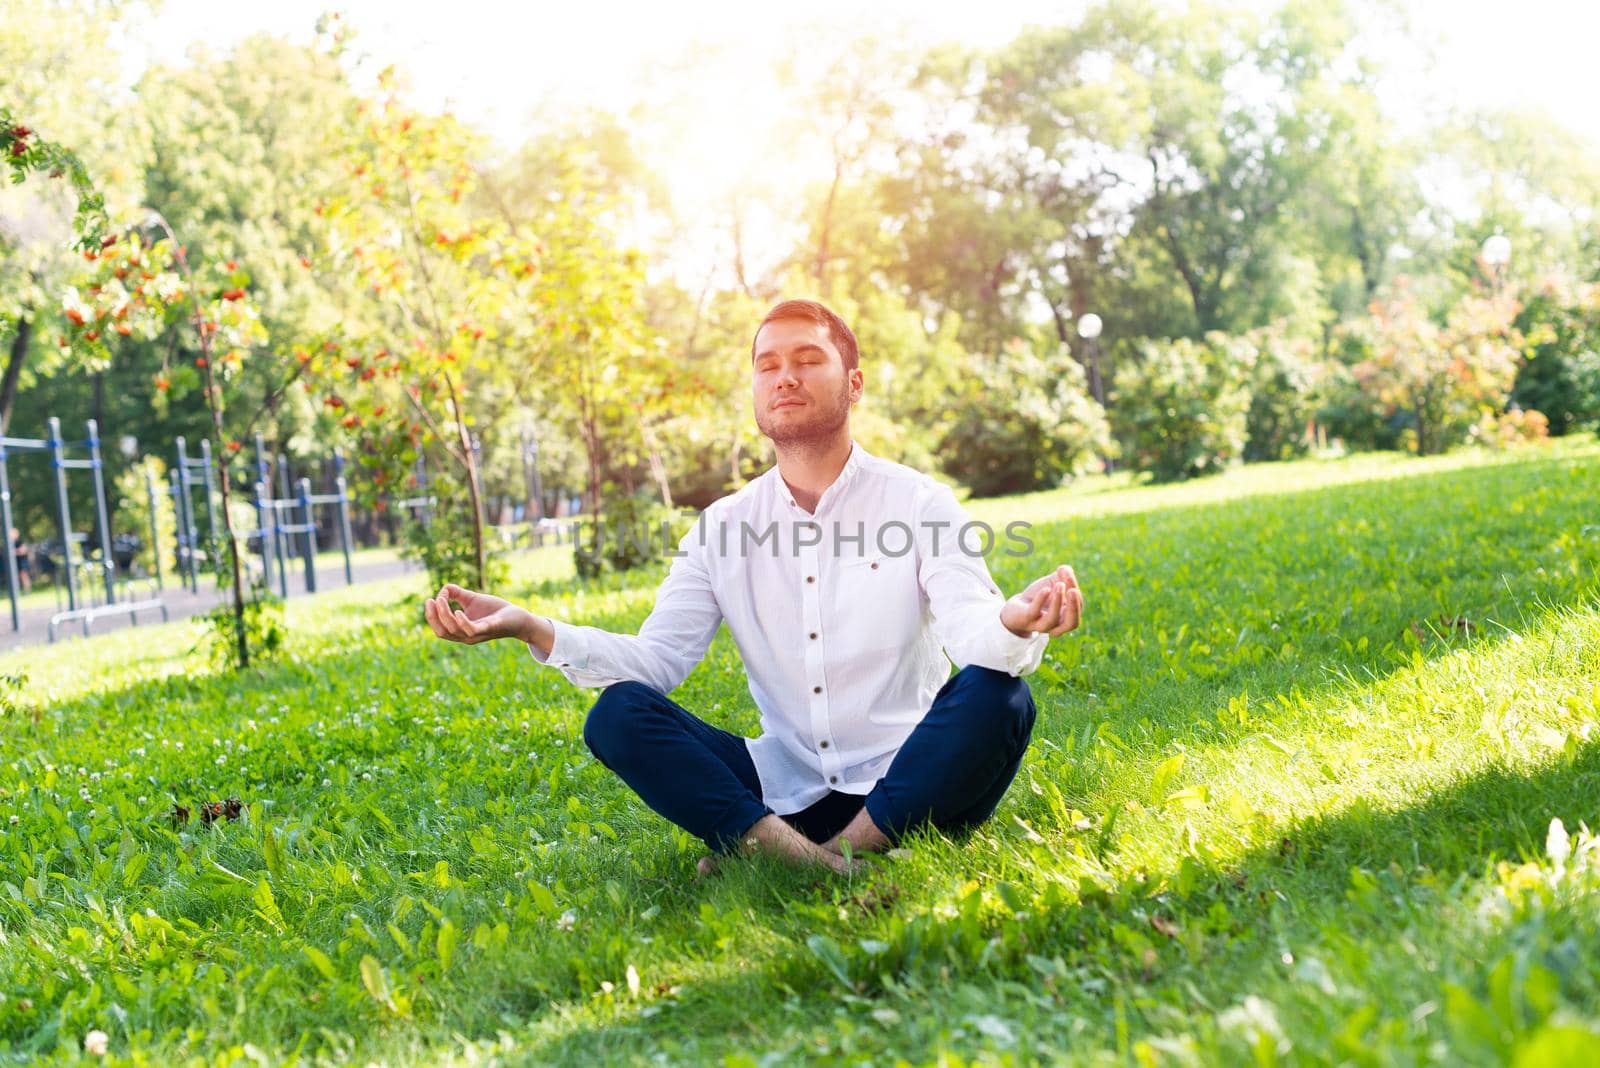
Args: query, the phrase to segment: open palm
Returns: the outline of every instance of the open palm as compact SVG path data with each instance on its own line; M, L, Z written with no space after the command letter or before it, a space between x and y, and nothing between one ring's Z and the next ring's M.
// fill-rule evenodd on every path
M1071 566L1059 565L1055 570L1029 584L1024 590L1010 598L1002 608L1001 621L1013 633L1023 636L1043 632L1055 637L1068 632L1080 625L1083 606L1083 597Z
M425 602L424 608L427 621L438 637L466 644L475 644L500 638L519 637L527 633L532 616L524 609L496 596L469 590L453 584L446 584L437 596ZM453 599L461 607L453 609L449 605Z

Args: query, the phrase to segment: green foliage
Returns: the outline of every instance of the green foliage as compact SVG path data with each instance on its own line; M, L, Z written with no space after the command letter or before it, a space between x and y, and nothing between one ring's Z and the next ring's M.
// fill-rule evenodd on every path
M1516 302L1503 295L1471 295L1449 308L1442 325L1435 323L1403 281L1385 299L1375 303L1369 319L1359 325L1369 336L1369 357L1351 370L1364 393L1390 413L1403 412L1410 418L1408 445L1420 454L1436 453L1465 440L1482 415L1502 411L1512 387L1523 342L1514 325Z
M0 159L4 160L12 182L19 184L35 173L42 173L51 178L66 178L73 190L77 204L73 220L80 249L94 249L109 225L103 194L99 192L82 161L68 148L40 137L4 104L0 104Z
M259 667L268 664L281 655L287 634L283 601L270 590L259 573L249 574L242 587L243 599L242 607L236 608L231 595L233 578L232 549L220 532L218 550L213 556L217 587L229 593L219 604L201 617L206 627L206 635L202 642L213 669L240 669L241 628L251 664Z
M1552 282L1533 294L1518 314L1515 326L1526 338L1529 356L1518 371L1510 399L1522 407L1544 413L1551 433L1558 436L1576 430L1600 429L1600 283L1568 288Z
M146 575L154 575L159 547L169 547L169 552L175 551L177 523L173 499L167 491L166 464L157 456L145 456L140 463L125 467L115 478L113 487L116 501L115 522L118 533L131 534L139 539L140 546L135 559ZM177 563L175 557L160 561L164 574L175 573ZM154 523L152 527L152 497L148 491L147 478L154 484ZM152 545L152 528L157 542Z
M257 579L251 583L242 614L242 624L253 664L273 661L281 652L286 634L282 601ZM210 631L206 645L211 664L218 668L238 669L239 626L241 618L230 602L224 602L204 614L203 618Z
M573 550L574 569L581 580L592 580L606 574L630 571L667 558L668 552L676 547L685 529L692 524L692 520L662 505L659 500L644 492L628 494L614 492L606 497L599 521L589 516L580 520Z
M476 525L474 521L472 503L465 486L451 479L440 478L431 480L426 490L435 500L423 510L412 510L402 525L401 555L424 567L431 588L437 590L447 583L471 586L486 590L496 589L506 578L506 564L503 553L492 543L484 543L483 567L480 574Z
M1161 481L1182 479L1219 470L1240 460L1245 448L1251 404L1250 382L1258 359L1258 350L1249 340L1212 333L1203 340L1143 341L1136 346L1136 358L1119 366L1112 411L1125 445L1125 451L1137 470L1148 471Z
M1250 405L1246 420L1246 441L1243 456L1246 461L1281 460L1304 454L1310 446L1310 428L1321 399L1321 388L1326 371L1324 364L1317 356L1316 344L1311 338L1294 336L1283 330L1267 329L1253 333L1251 340L1257 351L1250 382Z
M1083 369L1062 346L1043 356L1015 337L993 357L972 357L968 361L971 372L959 390L946 417L948 428L938 446L944 472L967 485L979 497L1052 488L1068 477L1093 469L1113 449L1105 413L1087 393Z
M1024 499L976 502L991 515L1029 509L1042 558L1076 565L1090 610L1079 635L1053 641L1029 684L1041 712L1017 778L991 819L967 838L919 834L857 876L836 878L740 859L697 881L698 844L662 821L582 748L581 723L595 691L574 689L512 641L466 648L431 638L407 594L415 576L290 601L286 655L259 673L217 672L144 626L6 655L0 675L29 672L18 699L41 710L0 727L0 1038L17 1060L77 1062L89 1031L107 1032L112 1056L134 1063L240 1062L481 1063L794 1063L1309 1064L1590 1064L1600 1015L1600 889L1595 872L1600 710L1592 653L1600 644L1600 541L1583 530L1600 507L1599 447L1589 440L1423 459L1384 454L1246 467L1181 485L1131 488L1100 477ZM628 632L647 614L659 575L647 569L598 584L574 583L566 545L521 558L516 589L544 578L534 608L561 618ZM719 726L748 736L757 726L735 642L724 632L673 698ZM1011 591L1034 575L1031 561L995 561L996 580ZM239 818L202 822L204 802L240 797Z

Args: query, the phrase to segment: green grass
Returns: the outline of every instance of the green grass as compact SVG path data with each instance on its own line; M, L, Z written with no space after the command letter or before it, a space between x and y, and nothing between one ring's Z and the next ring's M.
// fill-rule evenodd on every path
M90 1028L110 1032L112 1054L154 1064L306 1061L407 1063L874 1062L1153 1064L1600 1063L1600 874L1579 828L1600 818L1600 449L1593 442L1418 461L1386 456L1253 467L1187 486L1130 487L1113 480L972 507L982 518L1031 520L1035 557L990 561L1008 589L1061 560L1076 566L1089 606L1081 633L1055 641L1031 684L1041 713L1022 774L992 821L964 842L926 835L864 876L827 878L748 860L705 882L692 877L699 845L649 812L583 750L579 731L594 691L579 691L508 643L466 649L425 637L414 577L290 602L291 659L260 674L218 678L184 655L198 627L127 631L4 657L0 672L28 671L23 708L0 720L0 1058L73 1060ZM648 610L662 570L576 587L565 547L522 555L514 590L558 618L632 629ZM727 632L673 697L718 724L751 733L757 718ZM169 827L165 810L234 793L248 805L240 821ZM1546 841L1559 818L1580 852L1560 865Z

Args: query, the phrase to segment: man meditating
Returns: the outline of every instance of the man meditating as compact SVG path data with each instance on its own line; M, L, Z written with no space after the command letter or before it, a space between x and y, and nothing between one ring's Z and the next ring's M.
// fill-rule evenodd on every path
M1070 566L1056 567L1007 600L992 580L982 554L993 547L992 533L975 529L949 487L911 468L873 456L851 439L849 413L864 391L856 340L839 316L815 301L785 301L767 313L752 344L754 414L760 430L774 443L778 465L708 508L681 541L651 613L634 636L543 618L499 598L448 585L424 606L427 620L438 637L469 644L505 637L525 641L538 662L556 667L577 687L604 688L586 717L584 741L652 810L704 840L715 855L752 850L847 871L851 854L885 849L919 826L957 833L987 820L1018 771L1036 714L1025 676L1039 665L1047 640L1077 627L1084 602ZM761 735L747 739L704 722L668 696L700 661L724 619L742 657L761 720Z

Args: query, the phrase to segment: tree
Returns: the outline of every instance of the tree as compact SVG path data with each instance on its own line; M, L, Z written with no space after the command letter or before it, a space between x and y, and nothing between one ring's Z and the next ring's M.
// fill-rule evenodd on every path
M477 180L473 162L485 149L477 135L450 116L425 114L402 103L392 69L380 76L380 98L353 102L336 141L344 178L315 208L327 223L323 239L329 252L314 264L323 283L339 292L344 321L328 324L323 344L299 348L295 356L345 430L364 434L363 459L392 478L420 448L432 443L461 478L466 500L440 499L441 531L460 529L469 541L473 582L486 586L489 564L481 464L472 405L475 393L534 336L526 321L541 306L536 292L544 251L543 243L471 208L470 194Z
M8 426L31 357L53 325L51 312L64 277L76 266L68 233L76 233L80 249L93 247L108 224L108 209L118 216L139 198L137 173L140 154L137 131L115 89L115 65L103 61L128 4L75 0L46 5L0 0L0 149L14 183L31 174L61 178L61 182L28 182L0 195L0 338L9 342L4 371L0 373L0 426Z
M208 409L222 504L224 566L232 584L233 641L237 667L248 668L251 654L239 541L232 520L232 489L226 456L239 448L239 440L226 438L224 385L237 375L251 349L264 338L256 310L248 299L249 275L234 261L205 263L197 272L164 217L152 212L150 222L166 236L149 244L137 230L104 238L99 249L84 253L95 268L89 277L67 291L61 308L68 325L60 344L91 370L109 364L114 339L142 338L146 341L191 327L199 353L190 364L164 365L155 387L163 393L173 390L181 397L197 384Z

